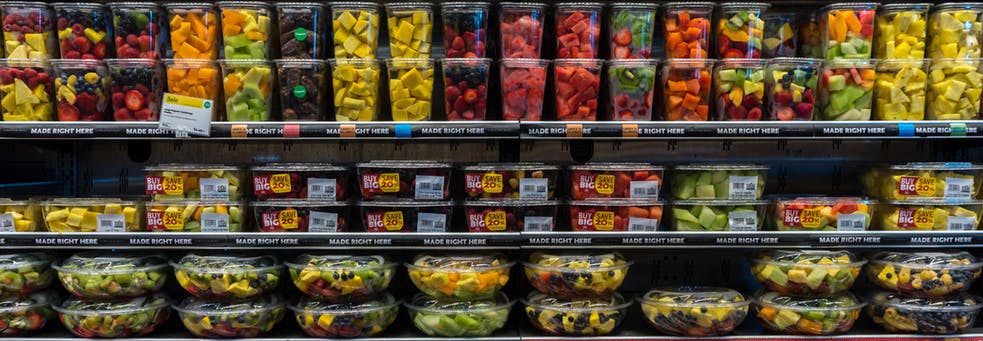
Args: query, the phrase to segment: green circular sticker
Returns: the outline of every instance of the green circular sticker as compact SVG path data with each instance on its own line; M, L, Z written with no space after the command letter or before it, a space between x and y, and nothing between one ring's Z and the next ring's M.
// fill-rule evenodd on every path
M305 87L301 85L298 85L293 88L293 91L294 97L301 99L305 97L306 97L307 91Z
M204 101L203 106L205 109L209 109L211 106L211 101Z
M308 33L306 29L298 27L294 32L294 38L299 41L305 41L307 38Z

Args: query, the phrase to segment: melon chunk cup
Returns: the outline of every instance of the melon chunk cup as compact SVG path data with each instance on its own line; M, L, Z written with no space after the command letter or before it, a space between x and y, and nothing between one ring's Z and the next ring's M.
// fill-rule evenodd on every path
M666 97L665 104L665 121L708 121L709 117L712 79L711 74L715 60L709 59L672 59L663 64L662 72L662 83Z
M271 15L269 6L263 2L241 1L219 1L217 4L221 12L222 39L224 47L224 55L226 59L271 59L271 40L270 36L272 32Z
M178 59L216 59L219 54L219 36L220 32L219 19L219 14L213 3L199 2L172 2L163 5L168 14L170 43L168 51L168 57Z
M141 231L142 215L141 208L137 202L114 199L90 199L65 198L49 200L41 203L45 221L48 231L55 232L132 232Z
M821 84L820 102L821 106L820 119L827 121L870 121L873 101L873 91L876 75L875 66L877 61L871 60L848 60L827 61L823 68L823 73L820 80Z
M662 6L666 55L668 59L698 59L709 58L710 42L711 17L715 6L714 2L670 2Z
M262 60L236 59L227 59L222 61L223 81L226 115L226 121L271 121L271 108L273 100L272 90L274 86L274 80L275 76L273 63Z
M734 199L753 200L760 199L764 189L768 171L768 167L763 165L745 164L693 164L676 166L673 170L671 189L673 198L677 200L700 199Z
M220 92L223 88L221 67L217 61L202 59L169 59L164 61L166 69L166 77L167 83L166 93L185 96L212 101L212 115L213 121L220 121L223 111L220 99Z
M405 263L409 276L415 286L424 293L439 299L462 300L479 300L492 298L508 283L510 276L510 269L515 263L509 261L503 254L472 254L468 255L433 256L429 255L420 255L415 258L412 263Z
M702 200L681 200L672 202L672 225L676 231L759 231L763 225L767 202L762 200L747 200L743 201L727 200L704 199Z
M823 49L827 60L845 59L862 60L870 58L873 50L874 26L875 16L879 3L835 3L821 8L820 27L823 39Z

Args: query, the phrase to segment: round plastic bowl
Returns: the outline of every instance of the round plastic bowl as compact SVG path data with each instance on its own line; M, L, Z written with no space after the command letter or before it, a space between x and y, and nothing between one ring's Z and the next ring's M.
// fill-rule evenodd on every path
M523 263L525 275L532 285L539 291L555 297L564 298L581 298L610 297L622 284L633 261L625 260L619 253L595 254L561 254L535 253L530 256L529 262Z
M879 292L872 295L867 311L873 321L883 327L886 331L898 333L935 334L949 334L958 333L973 325L983 304L980 297L963 294L939 298L911 298L887 292Z
M145 255L119 254L103 252L82 252L74 255L62 262L52 265L65 289L76 297L88 299L117 299L137 297L158 291L165 284L167 277L167 266L166 259L158 255Z
M846 333L851 329L865 303L859 300L849 293L822 297L801 297L783 296L777 293L761 291L757 294L752 305L756 317L767 329L789 335L829 335Z
M661 333L680 336L700 337L725 335L731 332L745 320L750 302L745 300L742 294L732 289L705 287L675 287L671 288L654 289L638 298L642 310L647 321Z
M213 299L248 299L257 297L276 288L279 282L282 266L274 256L245 257L218 255L198 255L193 253L187 255L177 262L170 262L174 269L174 273L180 285L188 292L198 298Z
M862 267L867 262L846 251L820 251L804 250L800 251L782 250L761 252L751 259L753 264L751 268L752 273L768 290L787 295L826 295L839 293L848 290L859 275Z
M348 299L364 299L383 293L389 286L399 264L388 261L384 256L318 256L306 254L299 256L295 263L288 262L284 264L289 268L291 278L295 286L304 293L314 298L335 302Z
M489 299L465 301L449 300L442 300L422 293L416 295L412 301L406 303L405 305L415 326L422 332L430 336L453 337L487 337L504 326L507 321L512 306L515 302L510 300L506 295L501 293Z
M76 298L69 298L60 305L53 305L52 308L59 313L60 319L65 328L81 338L92 338L96 337L105 338L135 337L151 333L160 325L168 320L170 313L170 301L163 293L148 297L142 297L121 301L87 301Z
M201 300L189 297L177 305L171 307L178 312L182 322L187 330L197 337L218 338L254 338L273 329L275 325L281 321L285 313L285 301L280 297L274 294L265 296L255 300L247 301L240 300L224 301L217 301Z
M872 282L885 289L911 296L919 295L937 297L967 291L980 276L983 263L979 262L976 257L966 252L882 252L875 255L866 269L867 278Z
M555 335L576 336L594 336L610 334L622 323L627 314L627 308L633 303L623 299L621 295L615 294L607 298L590 298L564 299L552 297L534 291L523 301L527 318L532 325L543 332Z
M428 295L441 299L470 300L492 298L508 282L510 275L510 269L515 263L509 262L505 256L500 254L489 255L455 256L442 256L420 255L416 257L413 263L406 264L410 278L417 288Z
M329 303L305 297L300 300L297 305L287 307L294 312L297 321L306 334L312 337L327 338L342 338L365 337L377 335L385 331L395 320L398 315L400 302L394 299L392 295L386 294L379 298L359 303L350 302L344 303Z

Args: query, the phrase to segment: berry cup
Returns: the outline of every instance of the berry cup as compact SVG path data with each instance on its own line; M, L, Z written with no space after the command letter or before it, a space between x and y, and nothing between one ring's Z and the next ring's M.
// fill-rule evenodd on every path
M823 68L820 98L822 109L820 119L830 121L865 121L870 120L873 94L874 81L876 74L874 67L876 61L866 60L833 60L826 63Z
M664 13L663 12L666 56L670 59L701 59L709 57L708 51L710 47L710 32L711 24L710 20L714 5L710 2L676 2L663 5Z
M760 58L761 54L765 21L761 19L762 13L771 6L765 3L747 3L734 2L720 4L720 15L716 29L716 45L719 59L735 58Z
M789 58L779 57L769 61L766 68L766 75L769 109L769 120L788 121L797 120L812 121L815 110L816 98L820 68L822 61L818 59L802 58Z
M322 60L308 59L282 59L276 61L280 91L280 104L283 121L315 121L322 120L325 115L321 105L326 89L326 80L327 66Z
M54 3L52 5L58 18L56 26L58 33L61 55L61 59L94 59L101 60L107 58L112 53L109 46L110 40L111 25L109 13L103 4L95 3Z
M326 55L325 49L326 23L321 4L314 2L284 2L275 4L278 16L280 51L280 57L284 59L324 59Z
M226 121L269 121L271 117L271 110L273 99L272 91L274 83L273 63L268 61L243 59L227 59L222 62L224 97L226 101Z
M775 13L766 12L763 16L765 22L764 31L763 50L762 56L765 58L788 57L795 57L798 45L796 13L781 12Z
M717 120L724 121L762 121L764 107L765 81L765 60L759 59L727 59L720 62L714 70L713 78L715 86L715 107Z
M432 110L432 98L434 82L434 63L432 59L388 59L387 64L389 75L389 88L393 121L425 121L430 119Z
M445 94L445 110L448 120L453 121L463 120L467 121L476 120L485 120L486 116L487 96L487 88L491 63L490 59L457 58L442 60Z
M0 10L3 14L4 50L7 58L16 59L48 59L54 57L58 46L52 31L54 23L53 13L45 2L19 2L13 1L0 4Z
M549 61L538 59L504 59L501 63L501 73L503 120L538 121L542 120L543 105Z
M557 119L563 121L597 121L598 99L602 66L605 61L597 59L560 59L554 61L555 88Z
M191 59L169 59L164 61L166 66L167 92L174 94L210 100L219 104L219 91L222 87L221 72L218 62L213 60ZM224 111L219 108L215 108L219 105L213 105L213 119Z
M113 17L114 29L114 39L117 58L124 59L138 58L143 59L159 59L162 55L162 31L163 12L161 8L152 2L123 2L110 4Z
M885 59L877 61L876 70L874 116L877 120L891 120L898 121L921 120L925 118L926 103L927 67L930 61L921 59Z
M92 60L61 60L51 60L54 78L55 91L57 103L56 107L59 121L105 121L105 113L108 106L108 100L107 96L110 92L109 72L104 62Z
M504 2L500 4L499 20L501 58L530 58L534 59L541 58L541 52L543 32L544 11L547 5L543 3L530 3Z
M608 87L610 91L610 110L613 121L651 121L657 73L657 61L652 59L637 59L635 60L615 60L607 62L607 76L609 83Z
M333 59L329 61L331 67L334 97L335 121L343 122L352 121L376 121L377 119L379 97L378 92L380 77L380 65L376 60L366 59Z
M332 10L334 51L335 58L350 58L375 59L379 32L379 15L377 5L371 2L336 2L329 4Z
M666 97L665 110L667 121L707 121L709 117L709 105L711 93L711 70L715 61L710 59L674 59L669 61L663 66L662 81Z
M177 59L216 59L218 55L220 29L217 10L212 3L192 2L165 3L164 7L168 13L170 42L169 57Z
M442 17L444 24L444 44L447 58L485 58L487 47L487 29L490 4L486 2L451 2L441 4Z
M263 2L239 1L221 1L217 3L221 13L222 40L224 45L224 55L226 59L271 59L271 43L270 36L272 32L271 13L269 6Z
M603 4L599 3L575 3L558 3L555 10L557 18L556 36L557 44L557 58L565 59L569 58L584 59L598 58L598 40L600 36L601 15Z
M3 121L54 121L54 108L52 98L54 97L50 65L47 61L41 60L13 59L2 59L0 63L0 112L3 116Z
M390 53L393 58L430 58L432 45L432 34L434 22L433 13L433 4L421 2L410 2L408 3L389 3L385 5L387 11L390 43Z
M821 8L820 29L822 35L823 49L827 60L844 59L854 59L863 60L871 58L875 15L878 5L877 3L835 3Z

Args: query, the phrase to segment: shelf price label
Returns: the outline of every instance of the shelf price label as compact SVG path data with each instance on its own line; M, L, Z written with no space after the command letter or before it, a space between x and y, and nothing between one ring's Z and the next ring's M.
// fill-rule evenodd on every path
M614 193L615 187L615 176L608 174L603 174L596 177L594 186L597 193L605 195L610 195Z
M206 136L210 136L210 128L212 115L214 108L214 104L212 100L179 95L170 93L164 93L159 122L159 128L170 130L191 135Z
M384 193L392 193L399 192L400 188L400 180L399 173L384 173L380 174L378 179L379 187Z
M506 228L506 213L503 211L492 211L486 213L484 217L484 224L486 228L490 231L504 231Z
M275 174L270 177L270 188L273 193L281 194L282 193L288 193L292 191L291 178L289 174Z
M595 229L601 231L610 231L614 229L614 222L615 216L614 212L610 211L596 211L593 216L592 222Z
M935 216L932 209L899 208L898 213L898 217L897 224L899 228L912 229L932 229L935 224Z
M404 225L404 217L402 211L392 211L390 212L385 212L383 216L383 226L386 230L391 231L399 231L403 229Z
M284 229L297 229L299 225L298 222L298 212L293 209L287 209L279 212L278 217L278 221L280 226Z
M145 187L145 193L148 195L164 194L169 195L183 195L184 193L183 178L174 176L147 176L145 179L146 186Z
M936 190L936 182L934 178L930 177L901 176L898 181L898 193L902 195L919 196L935 196Z
M487 173L482 176L481 182L481 186L482 190L486 193L501 193L503 190L503 174Z

